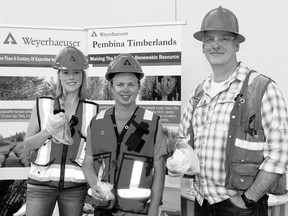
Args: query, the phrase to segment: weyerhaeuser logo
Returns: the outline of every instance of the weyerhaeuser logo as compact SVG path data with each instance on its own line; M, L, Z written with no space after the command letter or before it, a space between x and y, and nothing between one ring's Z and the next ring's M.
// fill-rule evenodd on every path
M61 46L59 47L70 46L79 47L81 42L82 41L76 40L60 40L54 39L50 37L47 39L36 39L32 37L27 36L26 38L26 36L21 38L24 44L25 45L38 47L49 46ZM7 35L7 36L3 43L4 44L17 44L17 43L14 36L13 36L11 32ZM19 44L19 41L18 42Z
M5 39L3 44L17 44L16 40L15 39L11 33L10 31L8 35L6 38L7 39Z
M113 32L115 31L107 32L98 32L98 33L97 35L96 31L93 31L91 35L91 37L98 37L98 35L102 37L115 37L124 36L128 36L128 32Z

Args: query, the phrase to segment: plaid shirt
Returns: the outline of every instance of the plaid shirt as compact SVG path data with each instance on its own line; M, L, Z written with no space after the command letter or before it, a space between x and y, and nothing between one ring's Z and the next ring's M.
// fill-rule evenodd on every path
M212 75L205 80L203 86L204 93L198 104L192 117L193 101L192 96L194 96L195 90L192 92L188 105L184 110L180 126L180 136L188 136L188 129L192 123L194 134L194 141L195 149L200 161L200 172L196 177L194 185L197 202L202 205L203 199L207 199L210 204L217 203L237 194L237 191L229 190L224 187L226 175L225 170L225 150L230 120L230 113L234 105L234 99L241 89L244 80L249 71L249 68L240 63L230 78L226 80L223 86L218 94L212 98L209 95L210 88L212 80ZM263 153L265 159L259 169L269 172L282 174L286 172L286 167L288 159L288 116L285 102L281 92L277 87L273 81L269 85L262 99L261 113L262 115L262 125L264 129L266 140L264 146Z

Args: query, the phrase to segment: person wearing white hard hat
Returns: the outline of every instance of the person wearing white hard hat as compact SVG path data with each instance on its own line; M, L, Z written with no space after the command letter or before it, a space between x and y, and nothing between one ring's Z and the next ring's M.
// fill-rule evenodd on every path
M56 97L43 97L37 98L36 104L32 112L24 142L25 150L34 154L31 164L28 176L26 211L26 216L52 216L56 202L58 202L59 212L60 216L82 216L83 208L87 190L87 182L81 168L85 153L85 140L86 130L91 119L98 111L98 104L85 100L86 90L86 73L85 71L88 67L88 63L85 57L81 51L75 47L68 46L62 49L55 59L53 68L57 70L58 78L56 86Z
M268 215L268 193L279 194L286 193L285 175L288 159L288 138L287 134L288 118L286 105L282 94L273 80L253 70L237 59L237 53L240 48L240 44L245 41L245 37L239 33L239 27L237 18L234 13L227 9L220 6L207 13L203 20L201 29L194 34L194 38L202 43L202 51L206 57L212 69L212 74L192 91L188 104L184 110L180 126L180 136L190 136L190 141L199 158L200 170L195 176L194 184L195 196L195 216L205 216L212 215L217 216Z
M94 215L110 215L145 215L154 216L158 215L159 206L161 203L165 177L165 170L164 157L167 153L167 146L163 137L160 117L156 114L136 104L136 99L140 89L140 81L144 75L142 68L138 61L130 54L123 53L116 57L109 65L105 77L110 83L110 89L115 101L115 106L102 111L93 118L88 129L87 142L87 149L83 165L83 170L86 178L91 188L91 195L95 202L96 210Z

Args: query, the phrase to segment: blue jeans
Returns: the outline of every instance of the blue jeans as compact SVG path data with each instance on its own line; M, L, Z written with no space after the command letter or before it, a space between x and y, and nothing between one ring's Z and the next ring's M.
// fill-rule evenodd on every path
M60 216L82 216L84 203L87 191L87 187L86 185L79 187L60 190L57 188L47 186L29 185L29 183L27 188L26 211L26 216L52 216L56 201L58 201L59 212Z
M218 203L211 205L209 204L207 200L204 200L204 201L201 207L197 201L196 199L195 201L195 205L194 210L195 216L268 216L268 195L264 195L257 203L257 206L250 209L243 209L236 206L228 199Z

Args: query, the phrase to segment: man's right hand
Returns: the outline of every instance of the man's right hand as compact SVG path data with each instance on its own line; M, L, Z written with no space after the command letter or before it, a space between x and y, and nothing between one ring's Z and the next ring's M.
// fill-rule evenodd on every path
M105 202L105 198L102 194L102 192L101 188L97 185L96 185L93 187L88 189L88 195L90 195L93 199L101 202Z

